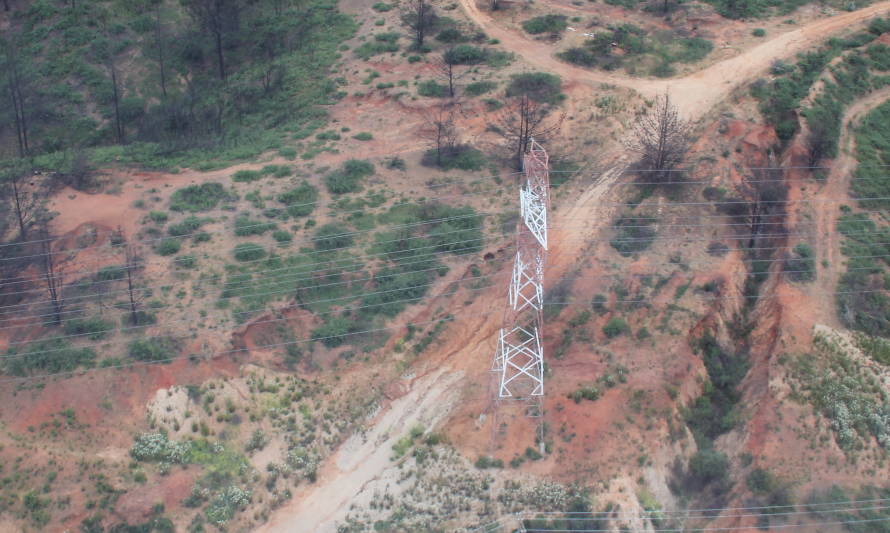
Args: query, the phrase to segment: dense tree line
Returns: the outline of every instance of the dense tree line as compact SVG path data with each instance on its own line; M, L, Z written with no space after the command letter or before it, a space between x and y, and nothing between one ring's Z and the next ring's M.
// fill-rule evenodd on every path
M301 91L301 85L320 83L319 72L305 72L316 52L318 37L332 28L351 24L331 0L104 0L89 2L40 0L28 3L11 3L10 26L0 37L0 159L11 156L24 157L91 146L140 142L160 143L172 150L215 143L234 131L233 125L278 126L306 112L305 105L285 105L287 98Z

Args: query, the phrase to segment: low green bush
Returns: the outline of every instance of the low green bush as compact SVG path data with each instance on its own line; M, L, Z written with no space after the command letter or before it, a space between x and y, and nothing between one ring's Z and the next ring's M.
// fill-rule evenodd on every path
M91 367L94 363L96 356L95 352L89 348L75 348L62 339L44 341L28 344L24 349L10 348L6 353L6 357L2 360L5 371L10 374L17 376L25 376L33 373L38 374L67 372L72 371L82 366Z
M126 275L126 269L124 266L116 265L102 267L96 274L97 281L111 281L123 279Z
M534 35L545 33L556 34L562 33L568 26L567 17L563 15L549 14L532 18L523 22L522 26L525 31Z
M272 237L280 244L290 243L293 239L293 235L285 230L277 230L272 233Z
M177 237L189 235L193 233L203 225L207 220L194 216L190 216L177 223L169 225L167 231L170 236Z
M361 141L369 141L373 139L373 135L371 133L367 132L361 132L353 136L353 140L354 139Z
M482 152L468 145L458 145L450 149L442 148L439 152L434 148L427 150L422 157L421 164L428 167L437 167L443 170L449 170L456 169L472 171L477 171L482 169L486 162L486 158Z
M148 217L154 222L158 224L162 224L166 222L168 218L168 213L161 211L150 211Z
M645 250L654 242L656 236L655 221L652 217L621 216L613 225L616 231L615 235L610 241L611 246L618 251L621 255L626 257L638 252Z
M354 241L353 236L346 226L339 223L330 223L322 226L317 229L313 238L315 249L320 250L327 251L352 245Z
M417 91L418 95L426 97L439 98L444 98L450 95L448 86L437 83L435 80L426 80L417 85Z
M135 339L128 344L128 355L140 361L153 362L167 361L177 355L177 344L172 338L166 337L145 337L147 338Z
M110 331L114 330L114 324L99 317L92 317L88 318L82 318L68 319L64 324L64 331L66 335L86 336L91 340L100 340L106 337Z
M156 243L155 250L159 255L166 256L173 255L179 252L181 248L181 244L178 238L165 238Z
M186 255L181 255L174 258L174 264L176 268L183 269L190 269L195 268L197 262L195 256L191 254L184 254Z
M254 243L243 243L236 245L233 251L233 255L236 260L244 262L245 261L253 261L261 259L266 256L266 250L259 245Z
M477 96L488 93L492 91L497 88L497 83L488 81L481 81L468 84L464 89L464 93L469 96Z
M374 165L368 161L355 159L350 159L343 164L340 168L327 174L324 179L325 186L331 194L343 194L355 192L361 190L361 179L374 174Z
M765 29L761 28L756 28L752 31L752 35L756 37L763 37L767 34L766 33Z
M467 44L459 44L446 51L443 55L443 60L447 63L453 65L476 65L485 62L488 54L485 49Z
M287 212L291 217L302 217L310 215L315 208L318 197L318 189L306 182L297 187L280 194L276 197L277 201L285 204Z
M170 209L174 211L186 211L193 212L206 211L215 208L219 202L230 196L220 183L210 182L199 185L191 185L177 190L171 195L170 204Z
M623 319L619 317L612 317L602 329L607 338L613 338L630 332L631 330L629 324Z
M332 348L349 343L350 335L348 334L358 331L359 327L358 323L349 317L343 316L336 316L330 318L322 325L312 330L311 335L313 339L317 340L327 347Z
M511 97L526 94L532 99L542 102L551 103L558 103L563 97L561 90L561 79L555 75L543 72L533 72L512 75L510 82L506 89L506 96Z
M256 181L262 178L264 174L259 171L253 170L240 170L233 173L232 180L235 182L251 182Z
M353 50L353 53L358 57L364 60L367 60L376 55L387 53L393 53L398 52L400 48L397 42L400 36L397 32L389 32L374 35L372 40L368 40Z
M816 275L814 254L812 248L805 243L801 243L795 246L791 254L784 262L784 269L792 281L813 281Z
M235 219L234 230L236 236L243 236L260 235L275 229L276 225L271 222L265 222L251 219L246 215L240 215Z

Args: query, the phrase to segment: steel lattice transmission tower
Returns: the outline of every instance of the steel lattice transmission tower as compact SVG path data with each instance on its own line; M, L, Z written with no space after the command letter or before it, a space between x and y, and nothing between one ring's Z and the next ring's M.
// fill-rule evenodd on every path
M548 157L546 152L535 140L530 141L530 150L524 156L524 182L520 189L520 201L521 215L517 229L517 247L509 289L509 298L503 326L500 330L493 368L499 375L496 400L507 399L540 400L544 393L544 383L543 348L542 344L544 271L548 246L548 212L550 207Z

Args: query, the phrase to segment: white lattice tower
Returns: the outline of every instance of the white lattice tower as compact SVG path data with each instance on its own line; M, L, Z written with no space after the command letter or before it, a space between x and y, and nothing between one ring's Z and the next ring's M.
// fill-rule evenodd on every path
M544 394L543 373L543 348L540 336L543 329L543 304L544 270L548 245L548 234L547 217L550 205L549 190L548 156L543 148L532 140L530 150L524 157L524 182L520 190L520 218L517 229L517 247L509 289L509 303L503 326L499 333L498 344L492 369L499 374L497 399L538 399Z

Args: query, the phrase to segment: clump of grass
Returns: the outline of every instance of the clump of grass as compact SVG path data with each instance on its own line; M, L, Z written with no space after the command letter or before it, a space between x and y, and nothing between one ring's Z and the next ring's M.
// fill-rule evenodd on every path
M157 362L166 361L176 356L178 349L177 343L172 338L166 337L150 337L132 340L128 346L128 355L140 361L153 362Z
M522 26L525 31L534 35L545 33L557 35L563 32L568 26L567 17L563 15L549 14L532 18L523 22Z
M235 229L234 231L236 236L241 236L260 235L276 228L276 224L269 222L264 222L250 219L248 215L239 215L235 221Z
M291 216L296 218L310 215L315 208L318 197L318 189L306 182L297 187L280 194L275 198L280 202L286 205L287 213Z
M242 243L235 246L233 251L233 255L236 260L244 262L258 260L264 258L266 255L266 251L260 245L253 243Z
M617 250L621 255L626 257L647 249L655 241L656 231L654 227L655 220L651 217L622 216L613 225L616 232L614 237L610 241L611 246Z
M210 182L199 185L192 185L179 189L172 194L170 201L170 209L174 211L186 211L193 212L206 211L215 208L219 202L230 196L220 183Z
M444 147L439 150L433 148L426 151L422 157L421 164L430 167L437 167L443 170L462 169L460 170L476 171L481 170L485 164L486 160L484 154L477 149L465 144L460 144L453 147Z
M344 163L341 167L325 176L324 181L326 187L331 194L344 194L354 192L361 190L361 179L374 174L374 165L368 161L355 159L350 159Z
M603 332L607 338L612 338L629 333L631 330L629 324L623 319L619 317L612 317L603 328Z
M435 98L444 98L450 95L448 86L438 83L434 80L426 80L417 85L417 93L421 96Z
M240 170L233 173L232 180L235 182L251 182L256 181L262 178L265 175L259 171L253 170Z
M173 255L179 252L181 248L181 244L178 238L165 238L156 243L155 250L159 255L166 256Z
M177 223L168 226L167 231L170 236L179 237L191 234L201 227L207 220L194 216L190 216Z
M23 376L31 374L54 373L71 371L82 366L89 367L94 364L96 354L91 348L75 348L61 338L29 344L26 348L20 350L13 348L7 350L3 365L7 373L18 376Z
M352 51L359 59L367 60L376 55L387 53L393 53L398 52L400 48L397 42L400 37L399 32L386 32L373 35L373 39L364 42Z
M100 340L106 337L110 331L114 330L114 324L105 320L100 317L91 317L89 318L77 318L67 320L64 325L64 331L66 335L86 336L91 340Z
M367 132L361 132L353 136L353 139L361 141L369 141L373 139L373 135L371 133Z
M492 91L497 88L497 83L488 81L482 81L478 82L474 82L467 85L464 89L464 94L471 96L477 96L488 93Z
M319 227L316 231L313 239L315 248L318 250L327 251L352 245L354 241L353 236L349 231L347 227L339 223L330 223Z

